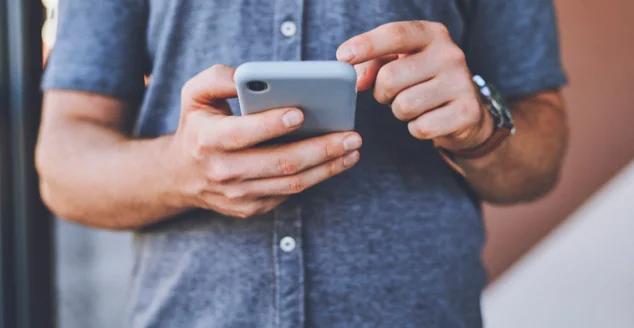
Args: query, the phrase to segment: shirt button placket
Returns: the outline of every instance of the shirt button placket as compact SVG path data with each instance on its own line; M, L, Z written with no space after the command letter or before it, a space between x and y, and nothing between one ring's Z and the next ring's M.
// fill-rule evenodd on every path
M304 327L304 301L305 297L304 284L304 265L302 247L302 222L300 205L291 201L281 205L274 210L275 226L273 249L275 259L276 295L276 307L277 311L275 327L284 328Z
M304 312L305 307L304 266L302 246L302 226L301 207L295 202L290 200L274 210L275 226L273 248L275 263L275 290L276 308L274 320L276 328L292 328L303 327L305 323ZM293 61L302 59L302 35L304 0L275 0L275 13L274 17L273 40L274 51L273 59L280 61Z
M274 33L274 60L285 61L302 59L302 35L304 0L275 0Z

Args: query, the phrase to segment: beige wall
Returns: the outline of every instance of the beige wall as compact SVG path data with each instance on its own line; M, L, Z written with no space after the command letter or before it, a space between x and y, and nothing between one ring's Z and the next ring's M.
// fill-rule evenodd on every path
M596 190L634 157L634 0L557 0L556 4L558 8L564 61L571 82L565 93L568 104L571 132L571 142L562 180L557 189L547 198L537 203L509 208L486 208L486 220L488 232L488 242L483 257L492 279L496 277L577 208Z
M527 254L485 291L482 300L483 317L487 328L634 328L634 261L623 259L634 259L634 201L634 160L590 198L561 225Z

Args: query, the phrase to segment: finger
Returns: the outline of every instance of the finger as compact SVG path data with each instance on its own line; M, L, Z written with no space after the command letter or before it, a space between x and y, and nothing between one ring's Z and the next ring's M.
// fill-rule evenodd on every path
M362 144L362 139L357 132L346 132L344 133L335 133L297 142L291 144L249 149L227 157L228 167L233 167L235 171L235 176L242 180L267 178L293 175L333 159L338 158L349 152L359 149Z
M245 188L249 194L257 196L258 195L264 196L275 195L287 195L296 194L301 192L354 166L359 160L360 156L358 151L354 151L340 158L335 159L303 172L296 175L274 178L248 181L243 183Z
M282 108L280 109L274 109L254 114L242 116L229 116L215 117L212 125L199 124L199 143L205 147L229 151L233 151L241 149L248 148L263 142L286 134L295 130L300 127L304 120L303 112L296 108Z
M483 112L478 101L474 98L469 100L465 99L453 101L447 105L424 114L409 123L408 126L411 135L418 139L432 139L451 135L460 138L466 139L470 136L471 132L476 131L482 119Z
M468 83L459 83L449 77L439 76L435 78L408 88L398 94L392 103L391 107L396 118L403 121L409 121L425 113L457 99L459 97L473 93L473 85Z
M371 88L375 81L375 79L380 68L387 63L398 58L398 55L390 55L386 56L355 65L354 67L357 73L357 89L360 91L365 91Z
M256 216L265 214L269 212L287 200L289 196L276 196L274 197L265 197L255 201L250 201L239 206L233 209L235 213L233 216L241 218L251 218Z
M259 202L254 205L252 205L255 215L261 215L265 214L269 212L283 203L288 200L288 196L275 196L273 197L266 197L259 200Z
M439 23L424 21L409 21L407 22L394 22L382 25L370 31L352 38L342 44L337 51L337 59L354 65L360 63L376 58L390 54L408 53L418 51L424 48L437 38L448 38L449 34L445 26Z
M235 213L236 214L232 215L240 218L251 218L256 216L265 214L269 212L287 200L289 198L286 196L277 196L273 197L264 197L260 199L254 200L246 200L242 201L239 205L232 208ZM230 201L232 198L229 198Z
M375 83L374 96L379 103L388 104L402 91L416 84L430 80L437 76L442 71L442 63L436 55L439 51L430 50L421 52L388 63L381 67L377 74Z
M233 80L233 76L235 69L231 67L223 65L214 65L198 74L186 82L181 91L181 103L184 110L200 109L207 105L212 105L219 100L223 101L228 98L233 98L237 96L237 92L235 84Z
M288 196L263 197L258 199L248 198L241 196L242 192L236 192L229 190L223 194L215 193L204 194L206 205L202 206L222 214L238 218L249 218L267 213L288 199Z

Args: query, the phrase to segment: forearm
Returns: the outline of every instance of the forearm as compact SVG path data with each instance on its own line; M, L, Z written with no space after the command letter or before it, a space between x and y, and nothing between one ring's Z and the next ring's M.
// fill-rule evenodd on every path
M517 132L495 151L485 157L473 160L458 159L459 165L464 169L467 179L480 195L484 201L500 204L508 204L526 201L531 201L543 196L552 189L558 180L563 158L567 144L568 130L563 102L558 93L550 92L513 102L510 106L514 117Z
M39 141L37 152L37 164L40 175L42 197L55 214L75 222L95 227L111 229L135 229L158 221L187 209L186 203L178 193L175 163L170 156L171 136L148 140L134 140L124 137L116 130L94 123L69 121L62 126L56 126L54 136Z

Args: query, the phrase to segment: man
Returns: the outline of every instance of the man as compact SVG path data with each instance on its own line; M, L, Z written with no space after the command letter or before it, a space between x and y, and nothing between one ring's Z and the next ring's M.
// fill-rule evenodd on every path
M136 257L127 324L140 327L481 327L479 298L486 279L479 257L484 240L480 201L503 204L534 200L548 192L557 180L566 143L566 120L559 88L566 82L560 63L554 9L550 0L286 0L266 1L62 0L58 36L44 78L44 114L37 154L43 199L58 216L98 228L136 230ZM291 144L260 146L262 142L290 132L301 125L304 117L299 109L283 108L244 117L230 115L236 109L233 67L252 60L317 60L343 60L356 66L360 93L357 110L357 132L337 133ZM492 84L505 96L515 123L504 115L504 106L495 100ZM143 75L151 75L145 88Z

